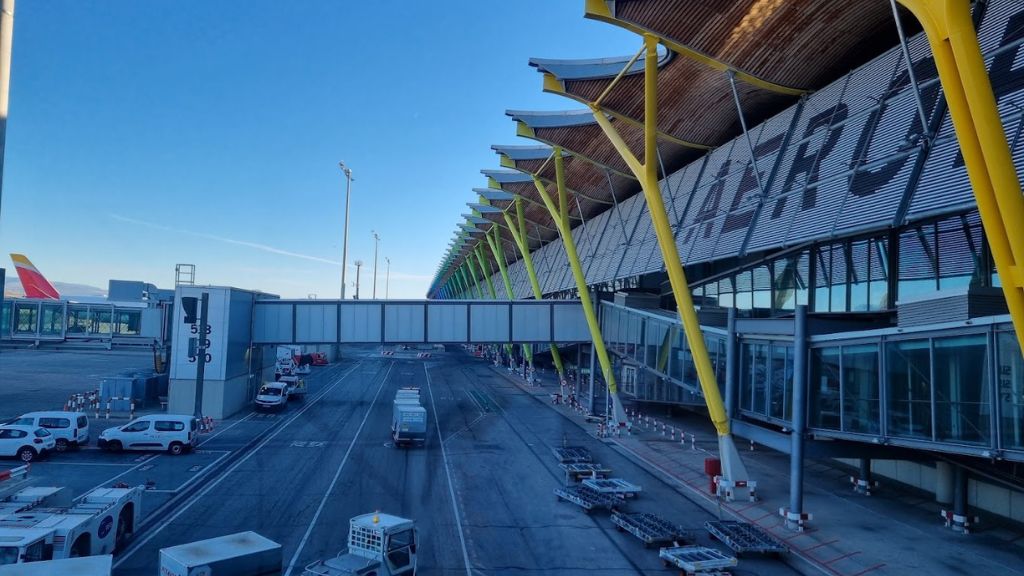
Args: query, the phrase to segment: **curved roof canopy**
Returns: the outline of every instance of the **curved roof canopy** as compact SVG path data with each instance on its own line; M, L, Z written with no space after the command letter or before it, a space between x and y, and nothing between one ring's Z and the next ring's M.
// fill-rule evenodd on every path
M659 42L658 107L658 151L662 176L671 173L743 133L736 98L748 126L754 126L793 104L801 95L818 88L898 43L889 3L882 0L722 0L714 2L695 0L585 0L585 16L656 38ZM459 243L450 249L429 292L432 296L482 239L478 217L496 223L509 262L519 259L500 210L508 210L514 195L522 196L532 246L558 239L555 227L535 188L531 175L536 174L554 197L556 192L552 146L562 148L573 221L587 220L639 191L639 184L597 124L589 107L596 102L633 152L643 161L643 59L632 56L576 60L533 58L529 64L543 74L543 90L570 98L587 106L581 110L550 112L510 110L505 113L516 122L516 134L537 141L540 145L493 146L505 170L484 170L490 187L473 189L482 204L495 209L473 212L472 233L458 230ZM920 28L912 17L903 19L911 34Z

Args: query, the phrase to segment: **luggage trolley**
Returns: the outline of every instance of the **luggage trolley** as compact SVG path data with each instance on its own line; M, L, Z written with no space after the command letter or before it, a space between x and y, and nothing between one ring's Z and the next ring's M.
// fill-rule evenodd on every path
M646 547L656 544L688 542L692 542L695 538L692 532L674 524L654 514L648 513L635 513L631 514L617 511L611 515L611 520L620 530L628 532L642 541Z
M686 546L661 548L658 555L666 566L673 565L681 569L688 575L710 576L712 574L729 574L720 570L737 566L738 561L735 557L729 556L716 549L702 546L692 545Z
M560 464L581 463L587 463L592 462L592 457L588 449L578 446L564 446L553 448L553 451Z
M636 496L643 489L638 485L634 484L620 478L588 478L582 480L582 485L589 488L593 489L594 491L619 497L623 499Z
M767 554L776 554L788 552L787 547L777 539L756 525L744 522L721 520L723 521L705 521L705 527L712 536L722 542L737 554L756 552Z
M622 500L612 495L601 493L593 490L585 486L578 485L574 486L554 488L554 493L559 499L568 501L581 507L587 514L596 509L607 509L611 510L622 504Z

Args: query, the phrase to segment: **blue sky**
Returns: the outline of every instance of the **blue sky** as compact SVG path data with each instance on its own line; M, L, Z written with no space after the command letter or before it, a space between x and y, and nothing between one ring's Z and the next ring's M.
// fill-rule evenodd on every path
M519 143L505 109L567 109L577 104L541 92L541 76L526 64L529 57L600 57L633 53L640 45L639 37L615 27L582 18L584 0L476 1L331 1L197 0L174 2L133 0L59 1L17 3L0 241L9 275L14 275L5 253L24 252L51 280L104 286L109 278L144 280L170 288L176 262L196 264L198 282L258 289L288 297L336 297L339 292L344 178L336 163L343 159L354 171L349 247L350 282L354 281L353 260L364 260L361 297L370 296L374 229L381 235L378 297L384 294L384 255L391 259L390 297L422 298L473 187L486 185L478 170L498 166L491 143Z

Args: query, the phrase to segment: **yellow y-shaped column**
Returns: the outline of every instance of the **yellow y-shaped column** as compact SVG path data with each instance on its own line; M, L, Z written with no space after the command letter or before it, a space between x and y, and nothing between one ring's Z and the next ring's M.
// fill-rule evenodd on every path
M498 226L496 223L492 228L490 233L485 233L485 238L498 265L501 278L503 282L508 300L512 301L514 298L510 279L504 258L504 254L501 245L501 238L498 230ZM512 353L512 344L506 344L506 351L511 357ZM528 348L527 345L523 345L524 354ZM490 237L493 232L494 238Z
M533 263L527 240L525 213L520 196L515 196L514 203L518 224L514 223L509 213L503 213L504 218L515 243L520 251L535 300L542 300L543 296ZM557 346L551 342L550 347L552 359L559 377L560 385L565 387L564 367ZM528 361L532 362L532 358L527 355Z
M742 487L748 482L747 472L741 461L730 431L730 425L707 350L686 277L677 249L662 197L658 177L657 130L657 83L658 61L657 51L658 39L652 35L644 35L645 53L645 69L644 92L645 103L644 122L644 163L639 161L605 115L598 102L591 104L594 117L614 147L640 182L656 234L680 317L696 369L704 398L718 435L723 478Z
M478 299L487 299L479 279L478 278L476 268L473 259L473 253L471 253L466 255L466 261L468 265L472 279L477 291Z
M613 414L611 416L618 425L624 426L628 420L619 396L612 366L601 334L600 327L575 245L570 223L568 209L568 196L565 182L564 161L561 147L554 147L553 152L556 171L556 185L558 197L558 205L554 203L544 184L537 175L532 176L535 186L558 229L577 288L594 347L612 403Z
M919 19L928 38L984 228L1000 278L1020 347L1024 351L1024 233L1019 229L1024 222L1024 199L979 44L970 11L970 3L965 0L897 0Z
M488 266L485 266L485 260L482 248L482 244L478 244L474 251L477 257L481 272L481 275L485 277L485 282L489 290L490 295L492 299L496 299L496 291L491 276L491 271Z

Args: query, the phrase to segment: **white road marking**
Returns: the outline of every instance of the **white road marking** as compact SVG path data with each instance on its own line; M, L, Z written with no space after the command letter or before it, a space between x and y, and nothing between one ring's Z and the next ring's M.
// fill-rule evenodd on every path
M324 508L329 497L333 491L351 452L361 432L384 385L387 381L389 375L394 365L392 362L380 384L350 444L339 465L333 478L309 524L305 533L292 557L283 576L290 576L299 557L318 519Z
M190 499L183 505L169 518L153 529L143 538L128 548L114 564L115 569L119 566L156 536L160 532L184 513L222 482L226 478L279 434L307 410L313 406L356 370L362 364L360 362L354 365L335 382L321 391L283 424L269 435L252 450L246 454L201 491Z
M453 485L450 468L445 448L445 443L441 431L438 413L432 391L431 381L427 365L424 365L428 391L431 401L432 409L438 437L441 448L455 520L458 529L462 553L466 570L467 576L473 576L473 570L469 558L459 510Z

